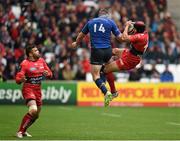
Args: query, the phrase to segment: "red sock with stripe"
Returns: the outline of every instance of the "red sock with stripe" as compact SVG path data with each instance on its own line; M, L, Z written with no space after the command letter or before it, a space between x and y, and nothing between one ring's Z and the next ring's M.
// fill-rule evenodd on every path
M23 133L25 132L30 125L32 125L32 120L34 123L33 117L28 113L23 117L19 130L20 131Z
M108 82L111 90L111 94L112 93L116 92L115 83L114 84L115 78L112 72L109 73L107 73L106 76Z

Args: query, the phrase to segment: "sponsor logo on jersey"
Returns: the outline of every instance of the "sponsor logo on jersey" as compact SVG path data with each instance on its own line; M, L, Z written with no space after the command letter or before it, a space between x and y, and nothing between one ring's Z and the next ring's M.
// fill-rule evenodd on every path
M33 71L38 69L35 67L30 67L30 71Z
M40 69L44 69L44 66L40 66Z

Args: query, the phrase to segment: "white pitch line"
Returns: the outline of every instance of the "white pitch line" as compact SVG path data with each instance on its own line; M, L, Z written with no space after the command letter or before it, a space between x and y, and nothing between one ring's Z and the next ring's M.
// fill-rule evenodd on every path
M70 111L74 110L72 109L74 108L66 107L60 107L62 106L58 107L63 110Z
M101 113L101 115L105 116L114 117L118 118L122 116L118 114L105 113Z
M87 141L164 141L162 140L84 140ZM30 140L33 141L84 141L82 140L77 140L71 139L73 140ZM180 140L163 140L166 141L180 141ZM13 141L11 140L0 140L3 141ZM20 141L18 140L12 140L15 141ZM23 141L28 141L26 140L20 140Z
M180 123L171 122L167 122L167 124L173 125L180 126Z

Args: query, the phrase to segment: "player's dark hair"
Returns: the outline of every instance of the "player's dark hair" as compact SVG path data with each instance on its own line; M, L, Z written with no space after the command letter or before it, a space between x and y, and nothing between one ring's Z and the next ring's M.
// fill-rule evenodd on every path
M109 15L109 13L108 9L104 8L103 8L101 9L100 9L98 13L100 13L98 15L100 16L105 15Z
M145 30L145 26L144 22L140 21L136 22L135 21L134 27L138 33L143 33Z
M28 44L25 49L27 57L29 57L29 53L33 50L32 49L36 47L36 45L34 44Z

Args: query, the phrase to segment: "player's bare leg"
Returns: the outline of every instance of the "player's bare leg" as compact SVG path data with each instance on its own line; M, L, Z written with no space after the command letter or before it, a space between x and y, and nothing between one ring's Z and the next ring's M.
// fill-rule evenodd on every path
M115 56L119 58L121 58L122 52L125 50L123 49L118 48L114 48L113 47L112 52L114 55Z
M110 64L107 64L104 70L104 71L106 75L107 80L111 90L112 96L114 98L118 97L118 93L115 86L115 80L114 76L112 72L114 71L118 71L119 69L119 68L116 63L115 60L121 57L121 55L124 49L114 48L113 51L112 51L115 56L112 57L109 63ZM107 72L109 73L106 73Z
M32 137L26 130L34 123L39 116L40 110L41 112L41 107L37 107L36 102L35 100L30 100L27 104L27 105L29 108L29 110L27 114L23 117L19 130L16 135L18 138L23 138L24 136L31 137Z
M107 74L107 73L119 71L119 68L117 64L116 65L116 61L118 58L121 62L119 63L123 64L122 60L120 59L123 51L125 50L123 49L115 48L114 47L112 51L113 55L108 63L106 64L105 65L102 71Z
M104 71L104 73L116 72L119 71L119 68L116 62L117 61L114 61L106 65L105 66L105 67L103 71Z
M102 66L103 65L93 65L91 66L91 70L93 78L93 79L97 86L102 92L105 96L105 106L108 106L110 101L112 100L112 95L107 89L104 82L100 77L100 70Z

